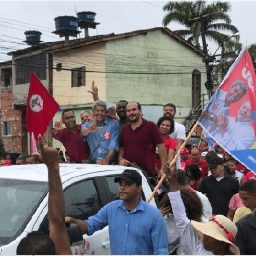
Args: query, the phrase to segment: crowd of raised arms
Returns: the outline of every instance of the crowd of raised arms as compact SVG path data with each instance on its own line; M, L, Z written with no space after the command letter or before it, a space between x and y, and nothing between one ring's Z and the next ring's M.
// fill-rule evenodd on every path
M206 140L201 139L199 145L186 145L180 152L180 156L174 164L170 164L176 153L182 145L186 138L184 126L175 120L176 108L173 103L168 103L163 106L163 113L156 124L143 118L143 113L140 103L121 100L114 106L109 106L104 102L98 99L97 87L93 83L91 92L95 100L91 111L81 111L81 123L77 123L74 111L70 109L63 110L61 121L56 122L52 131L53 138L60 141L65 148L65 154L61 151L48 147L42 136L39 137L39 153L28 156L21 156L16 159L16 164L27 164L44 162L47 166L49 175L49 237L39 232L33 232L23 239L17 249L17 254L71 254L69 238L64 223L76 224L83 234L90 235L108 225L111 254L138 254L148 255L152 254L197 255L256 254L256 243L254 242L256 234L256 178L255 174L233 158L217 144L210 150ZM60 162L81 163L89 163L103 165L117 164L127 166L123 173L113 180L119 184L120 199L109 203L100 209L99 213L84 220L75 219L71 216L64 217L64 198L59 175L59 166ZM158 188L155 198L158 208L154 207L141 199L142 183L142 178L140 174L128 166L139 167L154 187L158 180L165 174L164 183ZM58 200L58 204L53 203Z

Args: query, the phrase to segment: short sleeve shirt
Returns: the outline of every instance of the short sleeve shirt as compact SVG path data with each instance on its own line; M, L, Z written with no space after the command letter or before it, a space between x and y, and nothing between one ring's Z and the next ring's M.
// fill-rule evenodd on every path
M130 124L125 125L121 131L120 140L120 145L123 149L124 153L124 158L129 161L135 163L148 173L151 176L156 176L156 172L155 167L156 156L155 149L158 144L163 143L163 139L157 126L153 122L143 119L141 125L134 130L132 129Z

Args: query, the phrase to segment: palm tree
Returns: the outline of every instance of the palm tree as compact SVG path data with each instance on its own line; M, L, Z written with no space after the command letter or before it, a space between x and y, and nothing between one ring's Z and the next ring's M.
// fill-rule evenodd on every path
M195 45L202 48L205 55L205 64L207 72L207 82L211 84L211 75L209 71L209 64L211 60L209 58L207 41L208 39L218 44L218 46L222 45L224 41L229 41L230 35L223 33L223 31L230 32L233 34L238 32L238 30L235 26L231 24L231 20L227 12L231 9L230 3L226 2L216 2L208 3L205 1L169 1L162 9L167 12L163 19L164 26L166 26L172 22L176 22L184 26L186 29L176 30L173 31ZM200 41L203 43L201 47Z
M216 66L215 73L217 74L215 74L218 79L216 82L217 82L217 85L222 81L225 75L238 56L242 48L242 44L237 41L237 38L233 37L233 38L227 41L224 41L221 46L222 48L219 60L218 61L218 65Z

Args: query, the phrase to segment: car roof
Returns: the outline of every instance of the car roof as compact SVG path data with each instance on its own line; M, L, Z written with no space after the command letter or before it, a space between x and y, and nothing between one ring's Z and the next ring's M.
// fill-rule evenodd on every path
M4 178L6 179L10 179L29 180L47 182L48 180L48 175L47 168L45 164L33 164L29 165L18 165L4 166L0 167L0 179ZM60 174L62 182L63 182L73 177L79 176L85 174L93 174L108 171L117 171L112 174L118 174L126 168L123 166L111 165L106 165L84 164L80 164L60 163Z

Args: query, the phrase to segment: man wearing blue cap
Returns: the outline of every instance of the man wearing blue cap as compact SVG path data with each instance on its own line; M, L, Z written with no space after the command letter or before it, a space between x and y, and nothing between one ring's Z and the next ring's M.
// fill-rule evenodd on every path
M114 181L119 183L120 200L113 201L106 205L95 215L90 217L84 221L72 218L73 217L66 217L66 222L78 224L83 232L92 235L95 231L103 229L105 226L109 225L109 233L111 254L131 254L143 255L158 254L168 254L168 248L167 233L163 218L159 210L141 199L142 185L142 177L138 172L132 169L126 169L123 173L115 178Z

